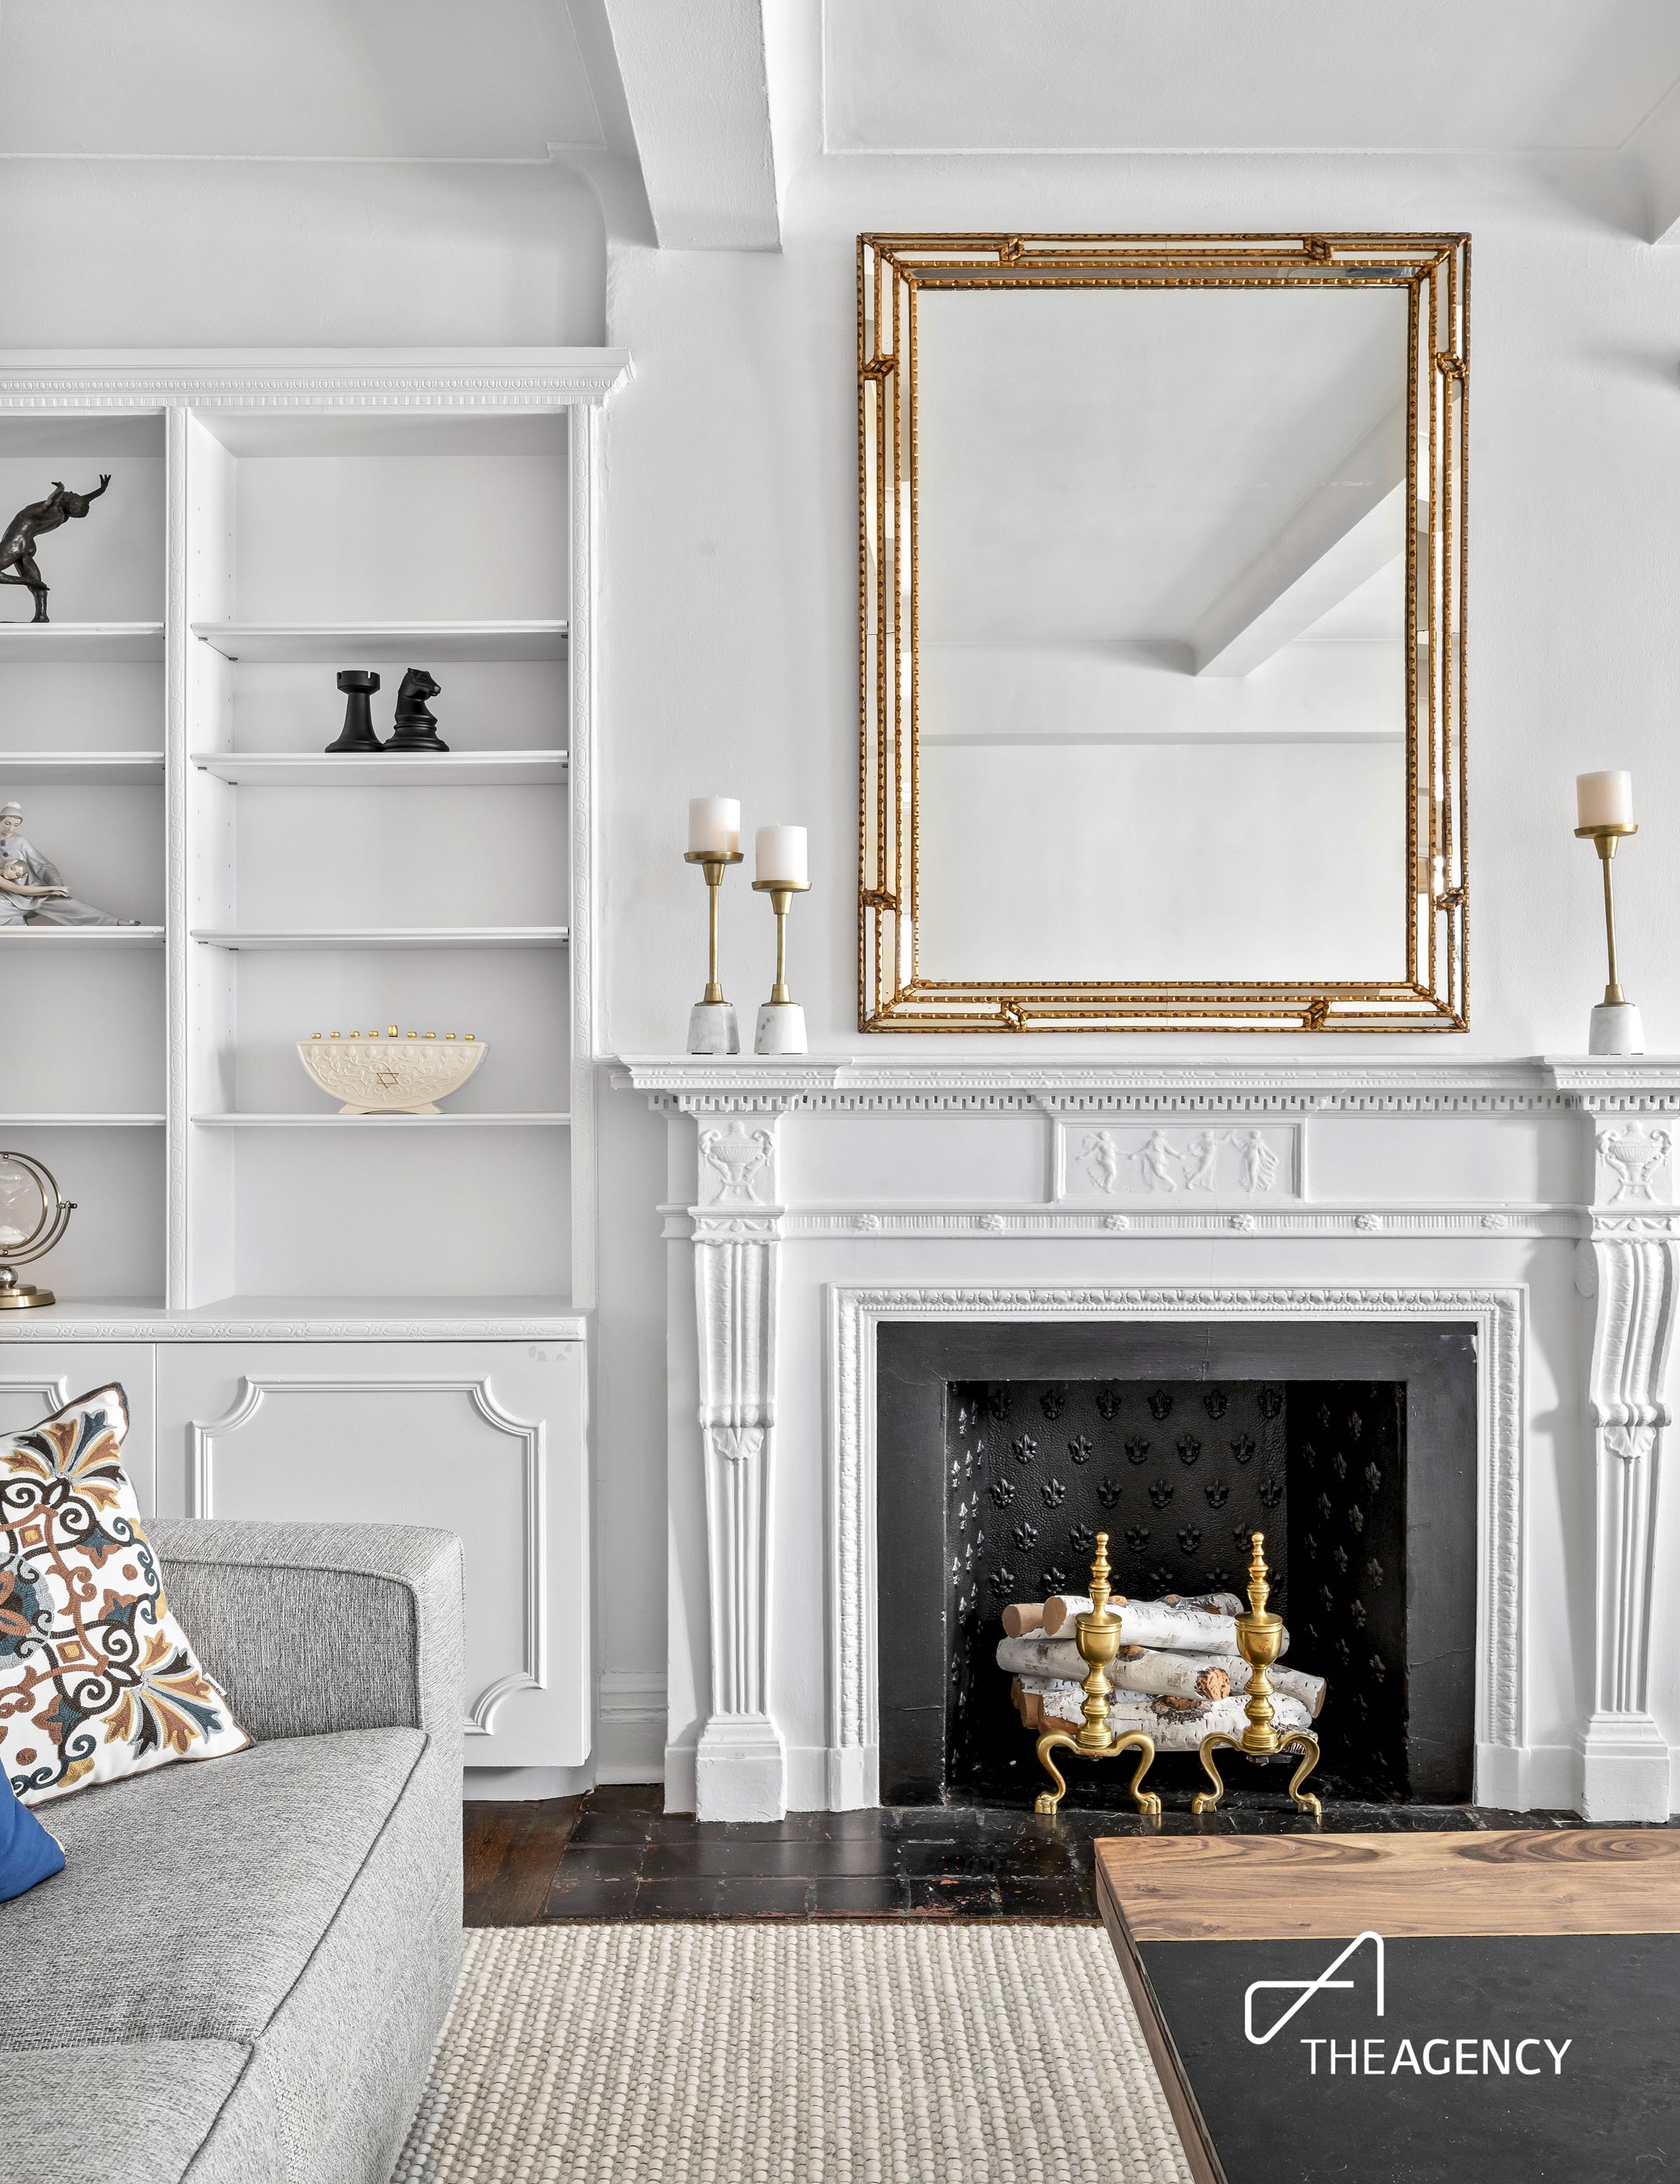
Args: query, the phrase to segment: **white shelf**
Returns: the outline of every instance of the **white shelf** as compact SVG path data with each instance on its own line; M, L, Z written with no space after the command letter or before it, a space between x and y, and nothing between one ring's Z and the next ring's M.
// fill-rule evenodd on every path
M162 947L164 928L158 925L97 927L0 927L0 948L47 947L65 950L86 949Z
M161 662L164 657L164 626L162 622L57 623L34 624L0 621L0 666L37 660L57 661L88 660Z
M552 660L565 658L569 622L544 621L352 624L248 624L194 621L192 632L228 660L250 662L340 664L363 660L429 666L441 661Z
M38 1340L48 1331L58 1339L92 1342L171 1340L296 1340L358 1341L370 1339L584 1340L588 1323L567 1298L556 1295L305 1296L239 1293L195 1307L170 1311L159 1301L129 1297L105 1299L63 1295L53 1307L0 1313L0 1346L7 1340Z
M162 1114L81 1113L65 1112L10 1115L0 1115L0 1132L40 1128L162 1128L168 1119Z
M569 760L565 750L537 750L364 755L342 754L194 753L192 765L223 782L249 786L292 787L408 787L451 788L554 785L566 781Z
M161 751L140 752L53 752L0 753L0 779L8 783L75 783L110 785L161 783L165 756Z
M382 1294L375 1295L302 1295L240 1293L170 1315L186 1331L197 1320L242 1320L255 1323L300 1322L312 1335L320 1327L353 1336L359 1322L375 1329L411 1323L417 1333L434 1323L442 1333L473 1331L479 1323L500 1324L564 1320L574 1315L570 1299L554 1295L458 1295Z
M332 950L462 949L558 948L569 944L568 928L377 928L303 931L192 929L192 939L203 944L233 950Z
M334 1112L280 1113L232 1112L197 1114L191 1117L194 1123L205 1128L258 1129L367 1127L425 1129L477 1128L569 1127L571 1119L569 1114L552 1112L511 1113L442 1112L434 1116L396 1114L345 1116Z

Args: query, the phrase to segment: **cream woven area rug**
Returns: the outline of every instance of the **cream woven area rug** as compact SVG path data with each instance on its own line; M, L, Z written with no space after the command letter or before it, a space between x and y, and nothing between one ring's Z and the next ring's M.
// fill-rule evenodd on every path
M436 2055L435 2082L392 2180L401 2184L1190 2184L1178 2137L1105 1935L1099 1929L1057 1926L618 1923L470 1932L460 1986Z

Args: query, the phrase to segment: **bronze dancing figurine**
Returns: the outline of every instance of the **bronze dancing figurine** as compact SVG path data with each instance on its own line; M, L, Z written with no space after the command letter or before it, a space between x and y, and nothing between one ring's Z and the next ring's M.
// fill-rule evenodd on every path
M92 493L78 493L54 480L53 492L47 499L25 507L10 521L0 542L0 583L30 588L35 599L34 624L45 624L50 620L46 608L49 588L41 576L33 549L39 535L59 528L66 521L87 515L91 504L108 489L111 474L101 474L99 485Z

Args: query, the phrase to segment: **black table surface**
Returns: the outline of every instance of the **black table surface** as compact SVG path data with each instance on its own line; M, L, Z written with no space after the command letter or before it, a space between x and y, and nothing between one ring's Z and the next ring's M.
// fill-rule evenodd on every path
M1478 2184L1622 2184L1680 2178L1680 1935L1477 1936L1385 1942L1383 2013L1377 2014L1374 1947L1366 1942L1338 1970L1352 1987L1316 1992L1262 2045L1245 2035L1245 1994L1253 1981L1316 1981L1347 1944L1340 1940L1145 1942L1138 1952L1229 2184L1432 2184L1449 2178ZM1263 2036L1295 2001L1299 1992L1272 1989L1254 1996L1253 2028Z

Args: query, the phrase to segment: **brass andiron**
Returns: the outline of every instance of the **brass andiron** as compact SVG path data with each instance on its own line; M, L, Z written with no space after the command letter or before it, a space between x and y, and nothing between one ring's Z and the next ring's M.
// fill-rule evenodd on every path
M1141 1729L1117 1733L1109 1723L1110 1687L1105 1671L1115 1658L1121 1643L1121 1622L1108 1612L1110 1589L1106 1533L1098 1533L1091 1578L1092 1610L1076 1618L1075 1634L1078 1652L1089 1668L1084 1681L1083 1724L1076 1735L1065 1726L1044 1731L1037 1741L1037 1757L1055 1784L1055 1789L1041 1791L1035 1800L1035 1810L1041 1814L1054 1814L1066 1790L1066 1781L1049 1755L1059 1747L1088 1758L1106 1758L1132 1748L1142 1754L1129 1788L1140 1814L1159 1819L1162 1808L1158 1795L1140 1786L1156 1755L1153 1738Z
M1216 1810L1226 1789L1211 1754L1222 1745L1258 1762L1294 1747L1305 1754L1288 1784L1288 1793L1296 1808L1321 1820L1321 1807L1316 1795L1301 1791L1301 1784L1317 1764L1321 1752L1316 1738L1304 1729L1278 1732L1274 1723L1273 1690L1268 1671L1278 1658L1285 1630L1281 1618L1266 1611L1270 1588L1261 1532L1254 1531L1248 1591L1249 1609L1235 1618L1238 1648L1251 1671L1245 1709L1249 1722L1239 1739L1225 1731L1213 1731L1203 1739L1199 1747L1200 1763L1215 1787L1193 1797L1191 1811L1199 1815Z

